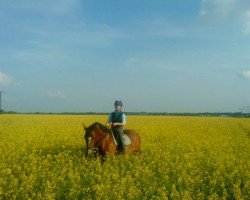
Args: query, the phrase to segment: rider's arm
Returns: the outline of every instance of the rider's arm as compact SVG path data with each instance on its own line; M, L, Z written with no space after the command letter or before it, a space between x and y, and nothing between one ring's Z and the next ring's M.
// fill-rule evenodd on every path
M125 126L126 124L126 117L124 113L122 116L122 123L118 123L118 122L112 124L112 125L117 126Z
M125 126L125 124L124 123L120 123L116 122L117 123L112 123L113 126Z
M106 126L110 126L112 124L111 115L112 114L110 114L108 119L106 123Z

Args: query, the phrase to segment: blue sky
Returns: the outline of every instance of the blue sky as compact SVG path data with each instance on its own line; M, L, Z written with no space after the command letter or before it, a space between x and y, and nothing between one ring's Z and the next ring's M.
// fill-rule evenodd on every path
M0 90L5 92L2 98L2 109L23 112L108 112L113 110L113 102L117 99L124 100L124 111L169 112L237 112L239 108L250 105L250 0L133 0L42 0L0 0Z

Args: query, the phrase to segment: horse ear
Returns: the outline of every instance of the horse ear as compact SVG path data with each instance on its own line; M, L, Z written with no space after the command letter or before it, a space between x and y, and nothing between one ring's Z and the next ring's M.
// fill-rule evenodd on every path
M99 130L101 130L101 126L100 128L99 124L96 124L96 128Z
M83 122L82 124L84 129L86 130L87 128Z

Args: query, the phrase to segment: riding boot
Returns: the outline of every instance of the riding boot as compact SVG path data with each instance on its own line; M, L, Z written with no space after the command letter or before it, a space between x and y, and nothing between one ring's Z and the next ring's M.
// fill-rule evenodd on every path
M125 146L123 138L122 139L120 151L120 154L124 154L125 152Z

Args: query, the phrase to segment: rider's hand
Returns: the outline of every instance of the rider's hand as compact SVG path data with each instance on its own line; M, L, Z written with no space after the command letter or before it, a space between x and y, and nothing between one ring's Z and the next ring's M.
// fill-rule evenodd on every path
M112 123L107 123L106 125L109 129L111 127Z

